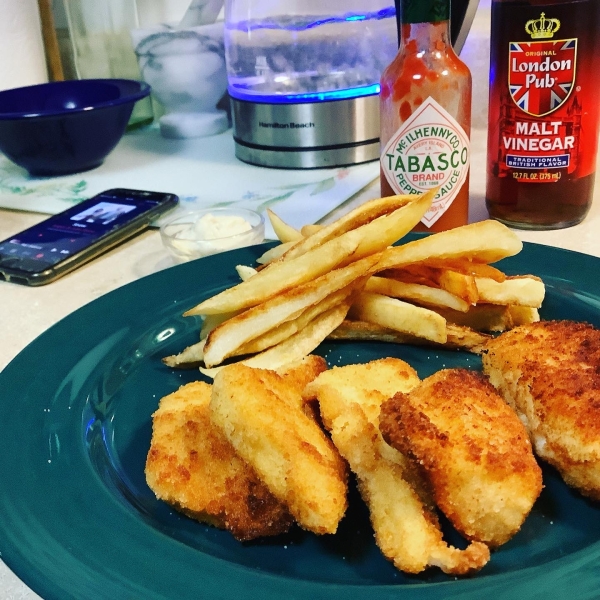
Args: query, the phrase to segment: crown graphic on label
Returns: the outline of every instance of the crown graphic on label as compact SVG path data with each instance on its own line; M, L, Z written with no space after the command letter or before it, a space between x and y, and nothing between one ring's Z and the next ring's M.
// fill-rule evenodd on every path
M555 18L546 19L545 15L542 11L540 18L536 20L530 20L526 22L525 31L530 35L532 39L548 39L553 37L554 33L556 33L560 27L561 24L559 20Z

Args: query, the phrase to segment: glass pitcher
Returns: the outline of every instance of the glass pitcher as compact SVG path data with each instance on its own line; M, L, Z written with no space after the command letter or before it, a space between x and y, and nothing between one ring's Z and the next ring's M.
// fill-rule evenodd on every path
M340 2L315 0L225 0L225 41L230 95L242 100L261 101L260 97L269 96L319 94L336 98L345 95L369 95L378 92L380 74L397 53L398 43L394 0L344 0Z

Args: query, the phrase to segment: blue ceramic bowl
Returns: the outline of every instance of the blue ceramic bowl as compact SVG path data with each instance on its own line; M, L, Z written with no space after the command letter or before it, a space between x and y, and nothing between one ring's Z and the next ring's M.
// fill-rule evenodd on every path
M32 175L43 176L61 175L89 170L100 165L121 139L136 102L150 94L150 86L146 83L123 79L84 79L55 82L7 90L0 92L0 149L11 161L24 168Z

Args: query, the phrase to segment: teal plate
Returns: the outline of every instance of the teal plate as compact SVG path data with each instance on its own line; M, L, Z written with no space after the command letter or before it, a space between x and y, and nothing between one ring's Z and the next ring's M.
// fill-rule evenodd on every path
M263 600L342 598L346 600L403 600L507 598L598 598L600 591L600 508L566 487L553 469L544 467L545 488L519 534L493 554L490 563L474 577L456 579L433 569L417 577L401 573L382 557L375 545L367 513L352 485L349 510L336 535L319 537L296 529L281 537L241 544L227 533L187 519L157 500L145 483L144 464L151 437L151 415L161 397L199 376L197 371L172 371L159 360L198 339L198 321L180 316L187 308L237 282L236 264L252 264L265 247L253 247L192 262L148 276L91 302L46 331L15 358L0 375L0 556L25 583L47 600L91 599L176 600L259 598ZM522 253L501 263L508 274L533 273L543 278L548 288L542 318L568 318L600 325L600 260L586 255L526 243ZM407 360L424 377L443 367L481 368L478 357L464 353L378 343L324 343L319 350L332 365L360 362L391 355ZM449 530L449 539L460 544Z

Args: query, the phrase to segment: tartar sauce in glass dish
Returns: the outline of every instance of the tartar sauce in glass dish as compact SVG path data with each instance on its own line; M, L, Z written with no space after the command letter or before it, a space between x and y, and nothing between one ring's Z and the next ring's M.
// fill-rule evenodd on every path
M261 243L264 239L264 218L259 214L251 210L239 208L217 208L187 213L176 217L162 225L160 231L164 245L178 262L182 262L211 255L228 250L244 247Z

